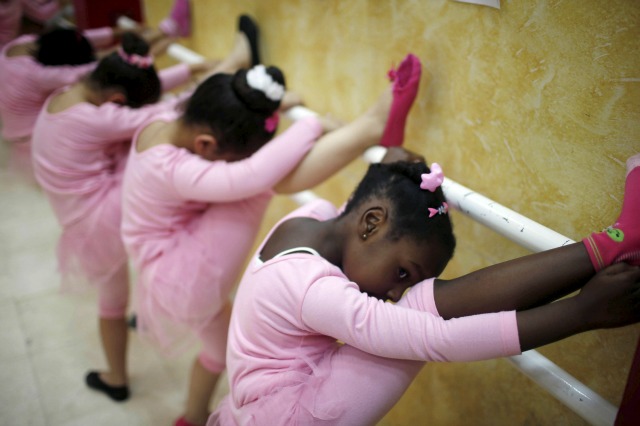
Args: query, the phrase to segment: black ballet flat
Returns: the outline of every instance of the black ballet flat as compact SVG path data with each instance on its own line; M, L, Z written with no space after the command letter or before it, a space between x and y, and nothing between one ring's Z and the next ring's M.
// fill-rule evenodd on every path
M136 329L137 331L137 315L134 313L133 313L128 317L127 322L127 324L128 328L135 331Z
M102 381L100 377L98 372L92 371L87 374L85 381L88 387L93 389L104 393L108 396L115 401L120 402L124 401L128 399L130 394L128 386L111 386Z
M245 34L248 40L250 45L252 66L254 66L261 63L260 59L258 41L258 28L255 22L252 18L247 15L240 15L238 23L238 30Z

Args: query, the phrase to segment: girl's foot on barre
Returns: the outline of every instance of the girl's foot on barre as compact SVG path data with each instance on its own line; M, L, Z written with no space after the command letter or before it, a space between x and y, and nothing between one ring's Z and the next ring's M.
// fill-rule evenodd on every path
M404 138L405 123L409 112L418 92L421 74L421 64L419 59L413 54L408 54L395 71L393 68L388 73L389 77L393 83L393 100L390 112L380 144L385 147L398 146L402 145Z
M252 18L247 15L241 15L238 21L238 31L243 33L246 37L249 44L251 55L251 67L261 63L260 59L259 50L259 38L258 28L255 22Z
M592 234L583 240L594 268L598 271L609 265L620 262L626 262L633 265L640 265L640 154L636 154L627 160L627 173L623 203L620 215L616 222L602 232Z
M179 37L187 37L191 35L191 13L189 0L176 0L168 17L163 20L159 25L160 30L168 36Z

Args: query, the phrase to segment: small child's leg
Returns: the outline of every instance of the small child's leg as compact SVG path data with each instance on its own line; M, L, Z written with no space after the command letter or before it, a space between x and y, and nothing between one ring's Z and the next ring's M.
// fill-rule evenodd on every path
M583 240L595 270L598 271L609 265L623 261L635 265L640 265L640 153L627 159L627 174L623 204L619 218L613 225L602 232L592 234Z
M210 413L209 406L220 376L226 365L226 353L227 331L229 326L231 310L231 304L227 303L223 308L198 334L203 346L202 351L194 362L191 372L185 414L176 423L176 426L181 419L185 425L191 424L200 425L205 423Z
M216 73L228 73L232 74L242 68L249 68L254 60L259 57L257 38L257 32L255 38L251 38L241 29L240 25L243 20L239 20L233 46L229 54L221 60L213 67L203 71L207 71L200 79L201 81Z
M314 395L307 398L315 402L310 411L319 417L339 416L336 424L377 424L399 400L418 374L425 363L421 361L402 360L379 357L347 345L343 345L317 367L326 370L327 378L323 380L320 389L309 388L304 391ZM415 286L398 302L398 306L438 315L433 298L433 280L428 280ZM306 419L302 419L305 424L314 424ZM313 418L320 424L325 424L319 419Z
M367 111L348 124L327 133L320 138L313 148L294 170L276 186L276 192L287 193L301 191L317 185L333 175L359 156L368 148L378 144L389 146L401 145L404 137L404 128L409 111L417 93L421 72L421 65L417 57L409 54L398 69L394 84L384 92Z
M587 252L581 242L526 256L484 268L451 280L436 280L435 289L435 301L441 316L446 319L484 313L526 309L550 302L581 288L594 274Z
M247 15L241 15L238 21L238 30L243 33L246 37L250 47L251 53L251 67L261 63L259 51L259 31L257 25L254 20Z
M86 384L91 388L102 392L115 401L123 401L129 398L128 377L126 357L128 342L128 328L125 316L128 303L128 270L125 264L107 281L99 285L99 327L102 346L108 366L108 370L104 372L91 371L86 377Z

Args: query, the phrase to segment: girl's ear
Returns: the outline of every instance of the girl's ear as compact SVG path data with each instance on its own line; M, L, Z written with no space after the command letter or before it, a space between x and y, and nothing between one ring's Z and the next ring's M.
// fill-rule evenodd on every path
M112 91L107 94L106 98L106 102L112 102L121 105L125 105L127 100L126 95L123 93L119 91Z
M194 140L194 153L206 159L211 160L215 158L215 154L218 149L217 141L213 135L203 133L197 135Z
M382 206L375 206L367 209L361 216L359 221L358 230L361 239L365 240L375 233L377 233L386 222L388 217L388 213L386 208Z

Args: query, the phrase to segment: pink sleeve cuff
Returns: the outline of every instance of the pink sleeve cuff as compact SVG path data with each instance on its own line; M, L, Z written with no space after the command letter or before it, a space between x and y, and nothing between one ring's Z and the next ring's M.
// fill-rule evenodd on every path
M504 346L504 355L507 356L518 355L522 353L520 345L519 338L516 315L516 311L506 311L500 313L502 321L502 331Z
M397 304L404 307L424 312L428 312L439 317L440 315L435 304L434 293L434 284L435 278L429 278L415 285L408 290Z

